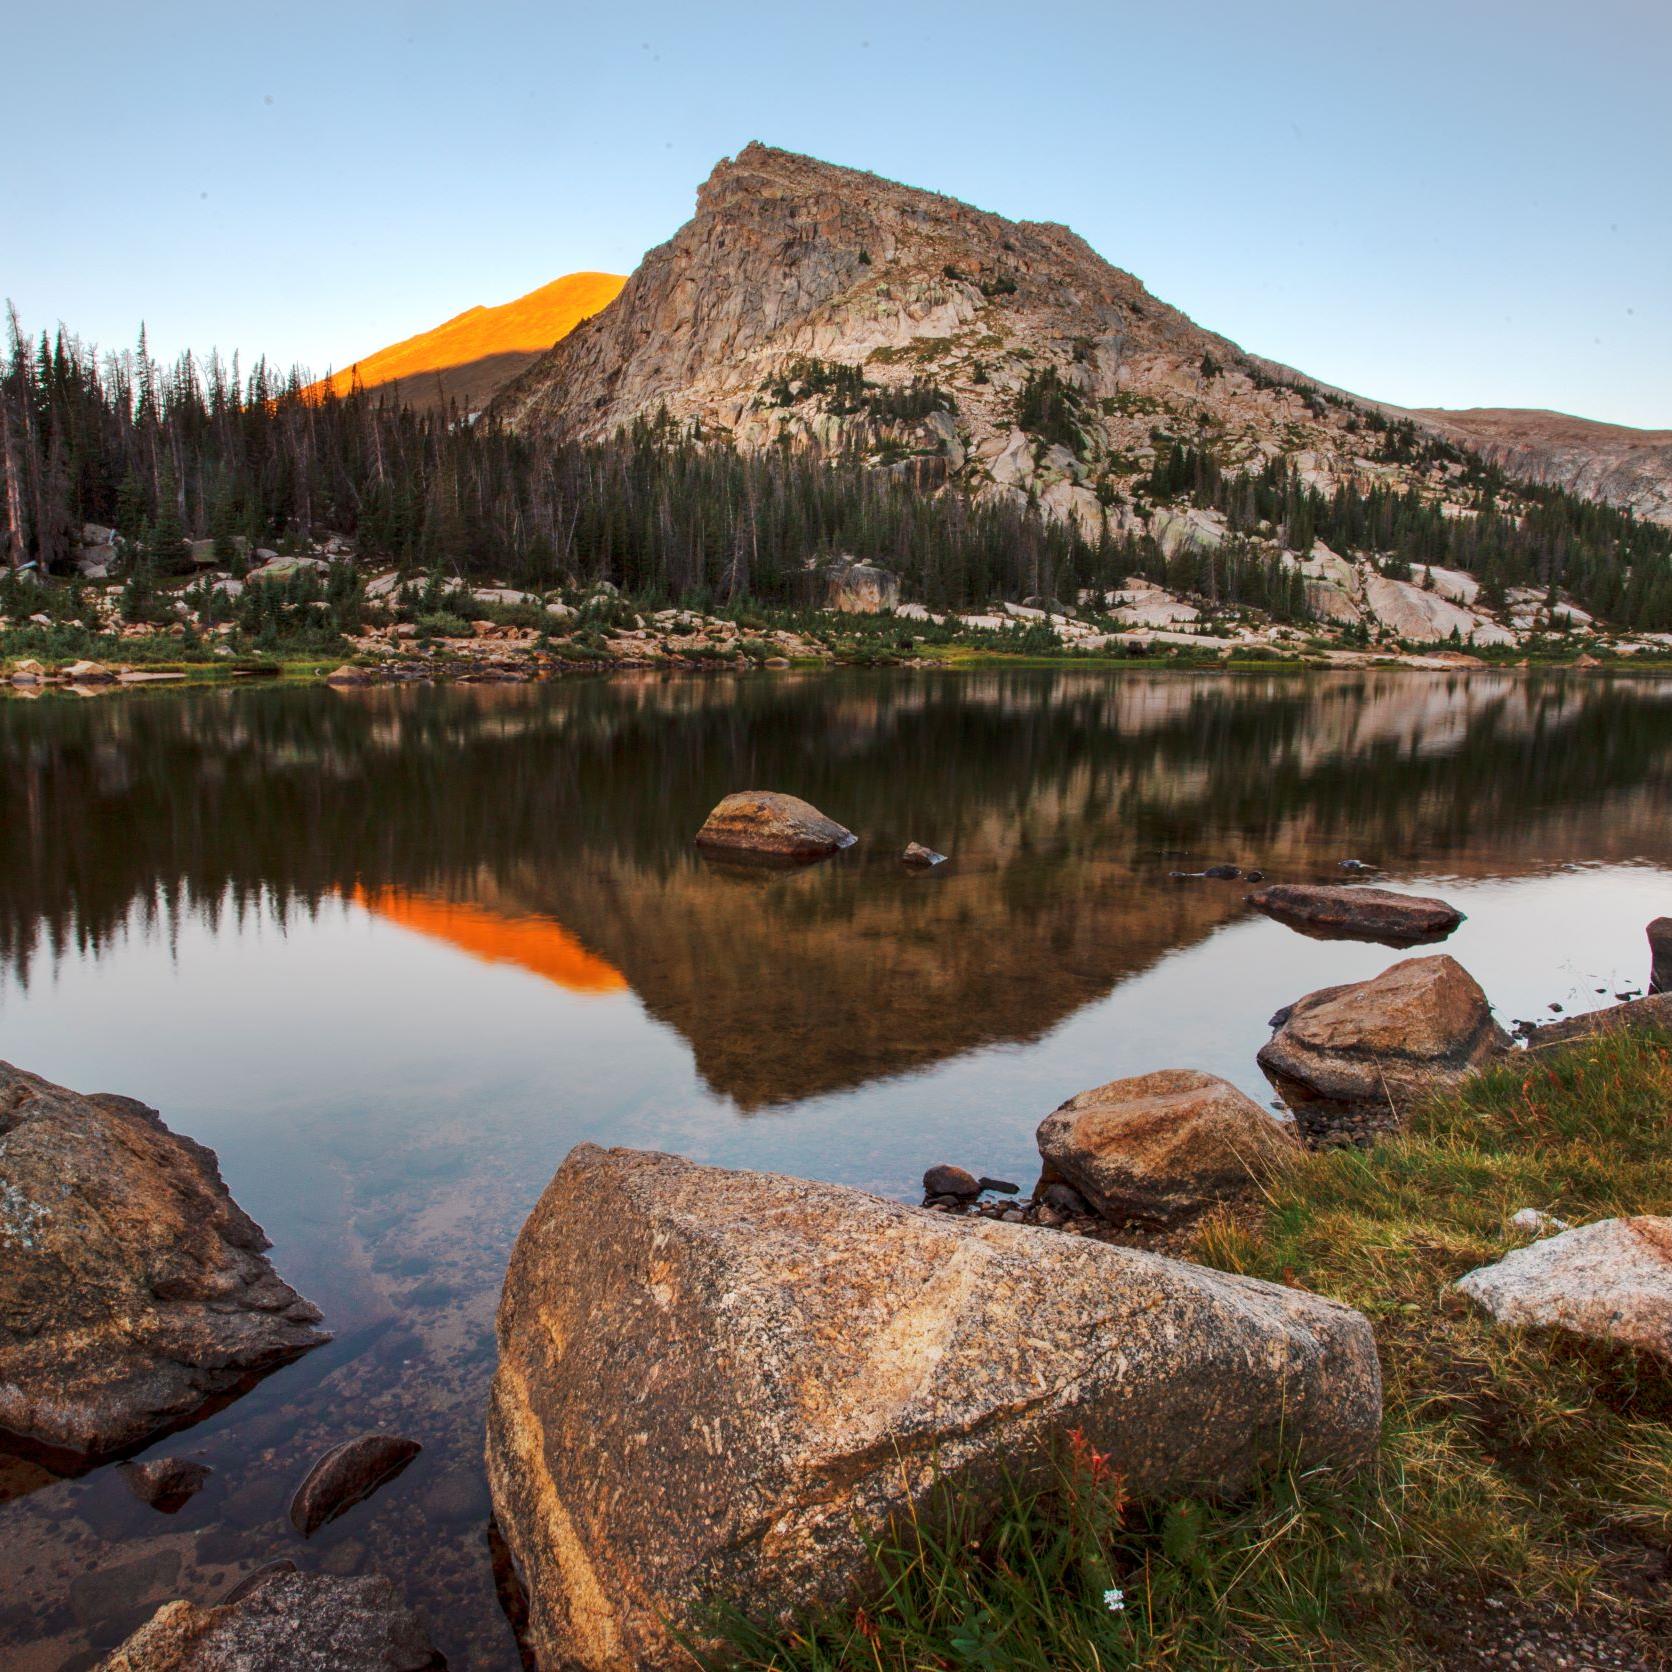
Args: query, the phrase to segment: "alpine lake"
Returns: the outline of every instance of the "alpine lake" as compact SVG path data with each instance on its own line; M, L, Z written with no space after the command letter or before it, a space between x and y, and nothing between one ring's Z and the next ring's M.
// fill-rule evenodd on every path
M1373 975L1404 954L1374 944L1306 938L1250 909L1247 882L1178 875L1228 863L1278 881L1343 881L1342 860L1377 868L1369 881L1446 898L1468 915L1444 947L1480 981L1505 1025L1587 1010L1646 987L1645 923L1672 910L1672 680L1508 672L1234 674L986 670L577 678L536 686L177 688L0 699L0 1057L71 1088L136 1096L215 1152L231 1194L268 1232L278 1272L322 1309L335 1338L147 1451L211 1464L209 1484L172 1516L141 1503L112 1465L69 1479L20 1458L0 1458L0 1663L16 1672L87 1668L169 1597L210 1601L265 1561L393 1576L454 1668L516 1668L519 1654L496 1593L481 1450L495 1303L516 1231L569 1148L580 1141L670 1150L707 1163L814 1176L913 1201L925 1166L944 1160L1032 1187L1036 1123L1073 1092L1158 1067L1205 1068L1272 1102L1255 1060L1273 1012L1311 989ZM744 787L794 792L859 833L856 847L790 871L715 863L691 839L721 796ZM285 1518L290 1493L322 1450L368 1429L412 1436L425 1450L400 1477L303 1544ZM900 863L913 839L950 856L931 871Z

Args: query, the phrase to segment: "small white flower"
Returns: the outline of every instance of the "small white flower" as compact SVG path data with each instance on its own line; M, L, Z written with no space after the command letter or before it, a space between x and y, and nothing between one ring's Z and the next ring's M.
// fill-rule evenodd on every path
M1107 1609L1112 1612L1118 1612L1124 1609L1124 1592L1119 1588L1108 1588L1103 1594L1103 1600Z

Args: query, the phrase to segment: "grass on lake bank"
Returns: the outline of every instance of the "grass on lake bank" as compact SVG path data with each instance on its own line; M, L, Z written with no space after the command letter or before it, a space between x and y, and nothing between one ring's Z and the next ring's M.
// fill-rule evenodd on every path
M1414 1115L1405 1132L1373 1149L1314 1152L1251 1214L1206 1221L1194 1256L1204 1263L1308 1288L1363 1309L1375 1327L1385 1383L1384 1438L1378 1462L1354 1479L1278 1472L1248 1501L1229 1507L1188 1500L1133 1509L1097 1460L1066 1453L1049 1485L1016 1486L999 1518L905 1527L876 1550L881 1593L863 1609L811 1620L790 1634L737 1631L721 1665L815 1672L827 1668L1405 1667L1471 1665L1464 1632L1541 1630L1559 1643L1575 1623L1624 1645L1625 1665L1672 1635L1672 1375L1645 1360L1498 1329L1450 1289L1457 1277L1529 1240L1506 1225L1515 1210L1534 1205L1573 1221L1672 1211L1672 1036L1638 1032L1599 1039L1547 1057L1518 1057Z

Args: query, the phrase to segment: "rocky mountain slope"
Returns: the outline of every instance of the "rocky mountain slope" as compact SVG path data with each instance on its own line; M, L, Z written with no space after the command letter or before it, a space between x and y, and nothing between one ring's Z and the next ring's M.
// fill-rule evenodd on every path
M756 450L779 447L861 459L930 488L954 482L978 499L1005 498L1075 524L1090 541L1147 536L1166 560L1228 548L1301 571L1311 613L1338 628L1384 640L1503 644L1563 622L1544 591L1506 600L1499 584L1486 611L1468 574L1420 573L1369 547L1337 552L1254 507L1251 487L1204 497L1203 482L1265 482L1278 494L1415 496L1443 525L1488 511L1517 519L1526 505L1515 487L1494 486L1477 455L1488 445L1467 425L1370 403L1246 352L1158 300L1064 226L1007 220L946 197L754 143L718 166L699 190L694 218L645 258L612 305L576 329L504 388L491 410L511 427L556 441L603 439L637 420L669 419L684 433ZM1130 626L1201 631L1174 618L1151 620L1156 599L1098 598ZM1588 492L1613 494L1624 463L1607 476L1568 469ZM1554 463L1534 480L1561 478Z
M1575 493L1633 510L1639 517L1672 525L1672 430L1645 431L1541 410L1479 408L1462 410L1426 409L1410 414L1515 476L1566 488Z
M465 413L480 411L503 385L584 320L612 303L625 282L621 276L594 272L569 274L510 302L491 307L475 306L436 327L377 351L313 387L322 392L327 385L339 396L348 393L357 377L365 389L385 389L409 405L426 410L455 404Z

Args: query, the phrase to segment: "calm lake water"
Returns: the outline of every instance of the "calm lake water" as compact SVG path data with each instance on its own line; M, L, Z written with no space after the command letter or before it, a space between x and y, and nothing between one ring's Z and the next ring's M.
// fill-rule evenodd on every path
M1270 1100L1253 1059L1274 1009L1314 987L1373 974L1401 955L1379 946L1311 941L1248 911L1242 884L1170 878L1221 861L1263 868L1270 880L1336 880L1344 857L1383 866L1391 886L1441 892L1470 915L1446 947L1482 982L1504 1022L1590 1008L1645 984L1647 920L1672 911L1672 682L1481 674L1240 677L1090 673L891 674L619 679L534 687L168 691L0 700L0 1056L76 1089L136 1095L218 1154L229 1189L272 1235L277 1269L322 1309L338 1338L151 1454L200 1457L217 1471L206 1490L172 1518L143 1506L109 1467L73 1482L0 1461L0 1663L19 1672L86 1666L166 1597L215 1598L242 1573L281 1554L338 1572L380 1569L402 1582L455 1668L517 1665L489 1572L479 1443L498 1286L516 1228L577 1140L671 1149L705 1161L806 1174L911 1198L925 1165L944 1159L1030 1184L1035 1124L1069 1094L1117 1076L1177 1065L1209 1069ZM803 794L861 835L849 853L793 874L712 865L690 839L720 795L746 786ZM412 1434L427 1449L401 1479L303 1546L284 1520L289 1493L320 1449L373 1427ZM896 855L913 838L952 855L934 874L906 872Z

